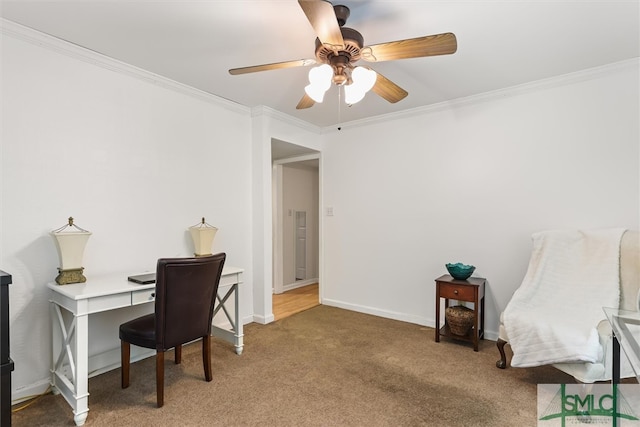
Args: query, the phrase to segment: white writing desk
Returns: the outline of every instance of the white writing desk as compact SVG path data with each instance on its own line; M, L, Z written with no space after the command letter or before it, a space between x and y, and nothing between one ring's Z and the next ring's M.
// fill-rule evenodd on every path
M87 279L86 283L62 285L53 282L46 284L51 291L52 343L53 349L51 385L55 393L60 392L73 409L75 423L79 426L84 424L88 415L89 341L88 315L152 302L155 296L155 284L142 285L129 282L126 273ZM222 309L231 325L231 330L212 325L212 335L226 340L234 344L236 353L240 355L243 349L243 325L240 317L238 288L243 270L235 267L224 266L217 296L217 304L214 309L214 316ZM234 315L230 316L229 309L225 305L232 294L234 294ZM115 365L95 372L97 374L119 367ZM67 311L71 316L63 314ZM227 287L227 292L221 296Z

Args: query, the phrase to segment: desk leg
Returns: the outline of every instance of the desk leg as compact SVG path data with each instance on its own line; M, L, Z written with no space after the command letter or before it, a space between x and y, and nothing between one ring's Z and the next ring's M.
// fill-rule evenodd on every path
M243 324L240 317L239 294L239 288L237 283L232 287L235 288L234 294L235 318L235 347L237 355L241 355L243 351Z
M86 315L76 317L76 335L75 346L77 377L75 391L75 397L76 401L74 409L74 420L77 426L83 425L88 415L88 396L89 398L88 386L88 316Z
M238 283L232 285L225 295L221 298L219 294L216 297L218 303L214 310L213 314L214 318L219 311L222 310L231 325L231 330L229 330L212 325L212 335L226 340L234 344L236 353L241 356L243 349L243 326L240 317L238 287ZM234 297L234 305L235 311L234 316L231 316L225 304L233 293Z
M71 321L67 323L59 306L52 302L51 307L53 334L53 343L52 376L51 383L54 393L61 393L73 410L75 423L79 426L84 424L88 415L88 316L86 315L72 317Z

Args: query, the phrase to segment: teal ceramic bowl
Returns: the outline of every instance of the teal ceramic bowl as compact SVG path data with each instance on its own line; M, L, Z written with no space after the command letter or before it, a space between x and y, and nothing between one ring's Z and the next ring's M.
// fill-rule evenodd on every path
M460 263L447 263L445 265L449 273L454 279L461 280L465 280L471 276L475 269L475 266L471 265L467 265Z

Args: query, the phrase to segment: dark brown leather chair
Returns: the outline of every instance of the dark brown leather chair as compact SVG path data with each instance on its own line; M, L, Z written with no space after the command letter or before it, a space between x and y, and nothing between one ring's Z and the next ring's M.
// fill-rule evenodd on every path
M210 337L214 305L226 255L221 253L215 255L193 258L171 258L159 259L157 263L155 302L155 313L140 317L120 325L119 334L121 341L121 380L122 388L127 388L129 384L130 356L130 344L152 349L156 349L156 373L157 407L164 406L164 352L175 347L175 364L181 363L181 352L183 344L202 338L202 353L206 381L212 381L211 366Z

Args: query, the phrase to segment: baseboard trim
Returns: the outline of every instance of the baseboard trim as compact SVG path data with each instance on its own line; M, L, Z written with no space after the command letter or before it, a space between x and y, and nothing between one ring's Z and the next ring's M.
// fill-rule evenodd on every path
M254 322L261 324L267 324L272 322L276 319L275 318L272 312L270 315L264 316L254 314L252 320Z
M115 369L120 368L120 348L118 347L90 356L88 361L89 367L89 378L102 374ZM17 389L12 390L12 405L24 402L38 396L46 393L51 385L51 379L47 378ZM143 348L132 347L131 352L131 364L141 360L155 355L155 351ZM64 366L66 370L71 369L67 366Z
M17 389L12 390L12 399L11 404L13 405L21 403L43 394L47 392L50 386L50 379L44 379L31 384L26 385Z
M344 309L385 318L416 324L433 328L435 328L435 319L403 313L397 312L371 307L348 303L336 300L323 298L322 303L324 305L331 306ZM484 335L484 339L492 341L496 341L498 337L497 331L485 330Z
M367 314L374 315L380 317L412 323L424 326L434 327L435 323L434 319L430 319L405 313L396 312L387 310L383 310L378 308L348 303L341 301L331 299L323 298L322 304L335 307Z
M300 281L295 282L287 285L283 285L283 292L285 292L302 287L318 283L318 278L311 278L313 279L308 279Z

